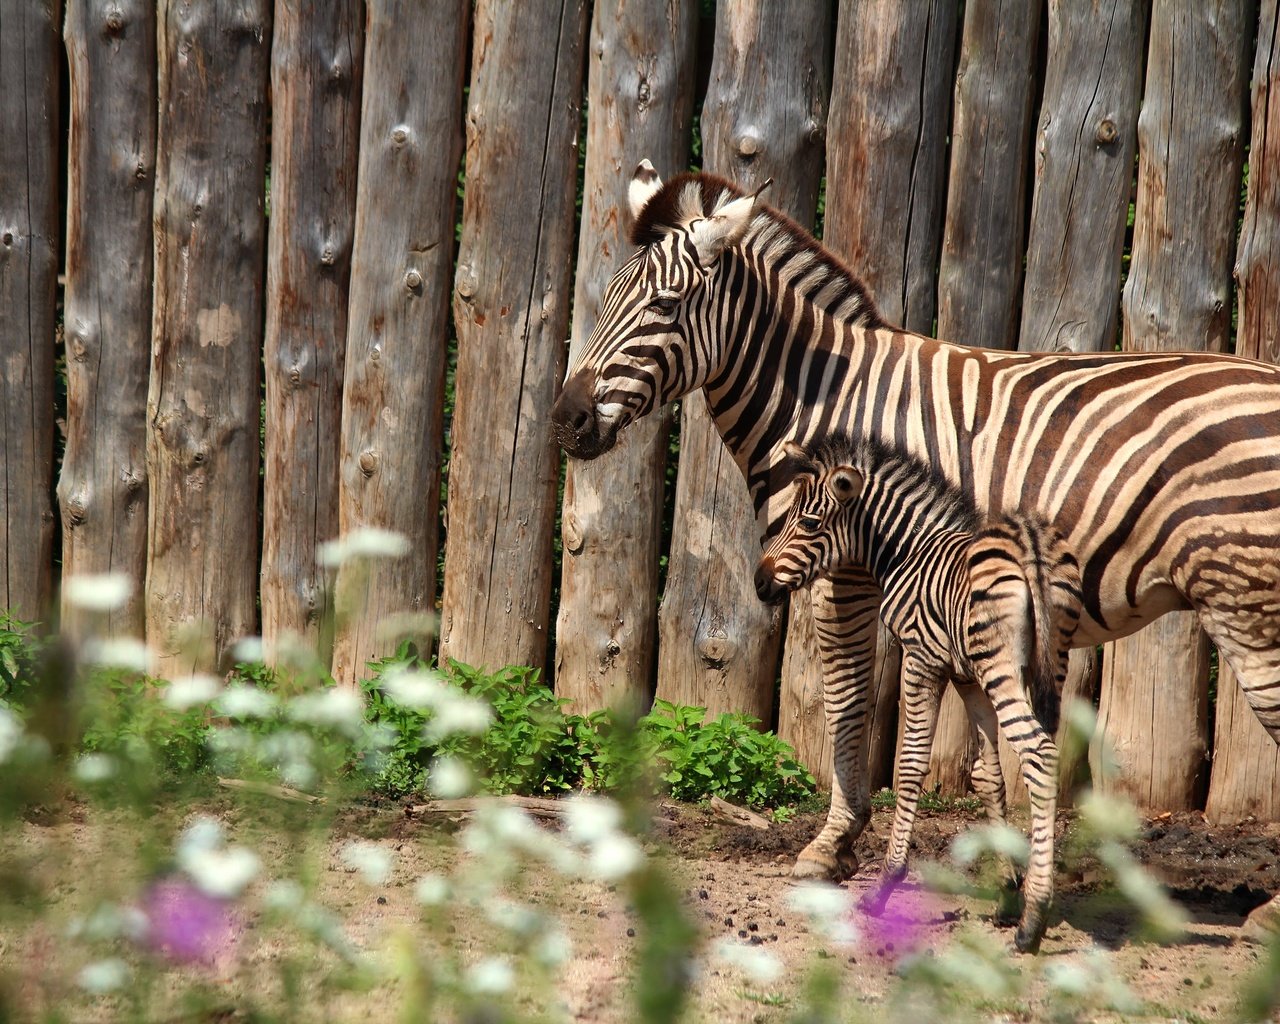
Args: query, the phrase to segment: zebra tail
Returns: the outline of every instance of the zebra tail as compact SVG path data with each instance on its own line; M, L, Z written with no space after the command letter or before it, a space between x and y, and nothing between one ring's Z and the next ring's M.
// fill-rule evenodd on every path
M1030 684L1030 700L1034 714L1044 730L1052 737L1056 734L1060 717L1061 697L1056 684L1058 668L1053 596L1051 590L1052 580L1043 559L1032 556L1024 559L1023 568L1031 598L1035 649Z

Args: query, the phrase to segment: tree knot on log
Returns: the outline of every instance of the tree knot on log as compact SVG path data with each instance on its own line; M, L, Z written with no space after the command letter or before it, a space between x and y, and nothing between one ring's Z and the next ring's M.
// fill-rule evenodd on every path
M825 145L827 132L824 124L812 118L808 122L806 128L806 137L808 142L812 145L816 146Z
M720 670L735 657L739 646L720 627L712 626L703 637L698 640L696 648L699 657L708 668Z
M415 268L410 268L405 274L403 279L406 289L412 293L421 295L424 283L421 273Z
M322 249L319 257L319 261L322 266L328 268L333 267L336 263L336 253L332 245L326 244Z
M743 161L750 162L754 160L763 147L763 141L754 129L742 133L736 141L736 149L739 156Z
M1104 118L1098 125L1095 134L1095 141L1100 145L1109 145L1115 142L1119 135L1118 128L1114 121L1108 118Z
M391 134L392 144L397 149L402 148L409 142L411 135L411 131L406 125L398 125L392 129Z
M114 38L122 34L126 23L123 13L118 6L113 6L103 21L103 38Z
M479 285L473 268L468 264L460 264L458 268L455 287L458 295L465 301L470 301L474 296Z
M379 463L379 456L375 451L368 449L361 453L358 459L358 465L361 472L365 477L372 477L377 470Z
M579 519L575 513L571 510L566 512L563 519L562 534L564 549L574 556L581 553L585 540Z
M87 520L87 499L82 490L70 497L65 506L66 519L68 524L73 527L82 525Z

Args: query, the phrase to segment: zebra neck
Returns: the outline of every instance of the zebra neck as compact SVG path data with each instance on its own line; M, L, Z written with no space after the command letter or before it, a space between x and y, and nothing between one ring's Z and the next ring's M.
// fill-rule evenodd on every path
M867 567L885 594L902 585L904 580L915 576L921 567L950 556L956 546L967 544L972 534L972 523L968 511L957 503L954 497L940 491L918 477L919 468L902 465L869 468L863 494L860 499L862 510L862 548L867 554Z

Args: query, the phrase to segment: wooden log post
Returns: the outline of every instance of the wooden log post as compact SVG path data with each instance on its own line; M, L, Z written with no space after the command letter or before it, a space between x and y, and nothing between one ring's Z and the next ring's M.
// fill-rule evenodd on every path
M659 616L659 668L657 696L680 704L706 706L711 717L726 711L746 712L771 726L781 633L781 612L758 601L751 582L760 547L753 508L743 478L715 429L701 392L683 401L679 467L668 578ZM750 189L775 178L765 199L803 224L812 225L821 181L829 91L830 15L827 4L806 0L786 5L721 5L717 8L714 58L701 123L706 168Z
M271 34L270 5L265 1L190 5L161 0L158 15L159 116L154 218L154 295L151 374L148 401L147 465L150 482L146 615L147 639L157 651L162 675L189 671L197 664L222 663L233 641L256 630L259 450L267 91Z
M47 621L51 611L54 514L50 497L53 478L55 305L58 262L59 40L57 3L0 0L0 181L0 388L3 410L0 428L0 609L28 621Z
M1235 271L1239 301L1236 353L1280 364L1280 4L1275 0L1262 0L1252 82L1252 126L1246 206ZM1268 821L1280 820L1280 749L1249 707L1225 659L1219 658L1213 760L1205 815L1213 823L1236 822L1250 815Z
M290 633L315 644L329 599L326 576L316 563L316 547L339 533L338 465L343 371L355 212L363 58L364 6L361 0L280 0L276 3L272 51L271 213L268 237L266 332L264 345L265 424L261 590L262 632L269 653Z
M344 533L364 525L397 531L409 539L409 556L340 567L335 585L339 607L360 611L338 622L332 672L339 685L354 686L365 673L366 662L393 651L396 638L378 631L391 615L431 615L435 606L444 390L448 341L448 307L454 245L457 175L462 143L460 126L469 4L464 2L420 4L412 0L370 0L366 21L359 157L360 190L355 219L348 309L339 472L339 529Z
M1023 289L1019 348L1024 351L1111 351L1117 339L1122 256L1132 182L1147 19L1146 5L1112 0L1099 10L1062 0L1049 0L1045 84L1034 144L1034 183ZM1100 665L1095 648L1073 650L1063 698L1094 701ZM1011 802L1026 802L1017 756L1001 738L1001 759ZM1070 770L1062 774L1063 799L1069 798Z
M937 337L1005 350L1017 346L1031 130L1041 4L966 4L954 99L949 186L938 283ZM942 699L926 787L936 787L947 796L967 792L977 737L954 687L948 686Z
M1228 2L1185 5L1174 0L1158 0L1153 4L1143 105L1138 124L1139 165L1131 269L1123 294L1123 343L1126 350L1225 349L1231 330L1231 274L1243 152L1243 117L1253 19L1243 3ZM1121 768L1119 777L1094 781L1104 791L1125 793L1144 810L1183 810L1200 806L1207 756L1207 641L1192 612L1175 612L1109 647L1103 672L1099 716L1102 735L1115 748Z
M671 421L665 410L629 427L624 443L595 462L567 462L562 519L563 560L555 658L555 689L581 714L624 702L643 704L649 699L655 670L659 546L662 538L663 478ZM591 334L608 279L630 250L627 188L637 163L646 157L666 176L686 166L693 106L698 6L693 0L650 0L626 5L602 4L595 8L589 52L587 141L570 362Z
M911 4L841 4L838 17L827 151L827 183L824 243L844 259L867 284L885 318L924 334L932 329L935 307L936 271L945 196L946 152L957 17L955 5L943 2ZM808 591L793 594L782 671L778 730L824 786L830 785L833 755L823 702L823 683ZM879 628L867 759L873 788L891 784L895 752L900 648L883 627Z
M112 572L132 580L134 591L125 604L109 613L102 626L109 635L143 635L147 524L146 421L151 318L153 242L152 214L156 151L156 26L153 4L142 0L107 5L87 0L69 0L64 30L70 70L65 325L67 379L66 447L57 491L62 520L64 576ZM62 630L73 637L84 627L76 610L63 601Z
M469 99L462 241L455 281L454 311L458 337L457 393L449 474L448 521L440 659L496 668L507 664L546 665L553 567L552 550L560 456L550 432L549 412L563 374L569 314L577 156L587 15L585 0L560 0L549 12L538 5L482 0L476 6L472 79Z

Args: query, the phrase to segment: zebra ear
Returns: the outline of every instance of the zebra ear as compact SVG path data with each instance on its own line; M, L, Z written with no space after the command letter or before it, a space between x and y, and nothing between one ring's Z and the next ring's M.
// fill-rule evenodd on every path
M644 159L638 165L628 188L628 201L633 221L638 218L649 201L661 188L663 183L658 173L648 160Z
M854 466L844 465L833 470L828 479L827 484L829 489L836 499L842 503L847 503L855 498L861 492L864 482L863 476Z
M692 234L702 267L710 267L725 250L737 244L745 234L752 218L757 197L758 193L736 199L719 209L715 214L698 222Z
M793 441L788 440L784 444L783 448L786 455L791 458L797 460L804 461L808 461L808 456L804 448L799 444Z

